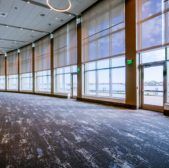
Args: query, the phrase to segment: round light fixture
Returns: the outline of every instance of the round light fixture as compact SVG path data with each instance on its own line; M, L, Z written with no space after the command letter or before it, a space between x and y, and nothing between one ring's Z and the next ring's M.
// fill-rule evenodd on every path
M70 10L72 6L71 1L70 0L66 0L68 1L68 6L64 9L58 9L52 6L52 3L51 5L50 0L46 0L47 5L51 8L49 9L51 9L58 12L65 12Z

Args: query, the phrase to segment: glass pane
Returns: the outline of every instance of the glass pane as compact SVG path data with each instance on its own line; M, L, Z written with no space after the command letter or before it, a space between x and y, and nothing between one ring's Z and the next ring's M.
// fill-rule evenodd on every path
M111 1L111 8L110 17L111 15L110 20L111 18L110 22L111 20L111 25L113 26L118 24L122 22L124 22L124 7L123 0L120 0L116 1ZM119 4L114 4L117 3Z
M99 38L97 42L98 42L98 58L105 58L109 56L110 55L109 48L109 31L105 31L100 34L99 35L100 38Z
M154 50L147 52L142 53L141 56L141 63L147 63L152 62L161 61L165 60L165 50L163 47L162 49Z
M95 70L96 68L96 62L92 62L85 64L85 68L86 72L88 70Z
M169 43L169 13L168 11L165 15L165 21L164 19L165 23L165 43ZM169 4L169 1L168 2Z
M160 12L162 9L162 0L139 0L142 1L142 14L141 12L142 19L144 19L153 15Z
M20 89L26 91L31 91L32 89L32 73L29 73L25 74L21 74L20 77Z
M88 48L88 57L90 61L97 59L98 56L97 52L98 50L97 45L97 41L95 40L91 40L93 41L90 41L88 45L89 45Z
M120 57L115 57L111 59L112 63L111 62L111 67L114 67L125 66L125 57L123 56L118 56Z
M86 72L85 75L85 93L88 95L96 95L96 71L88 71L90 72Z
M125 77L125 68L115 68L117 69L112 69L112 97L115 98L120 98L124 99L125 97L125 82L126 84Z
M142 37L141 42L142 40L141 45L142 43L141 49L146 48L152 47L154 46L161 45L162 43L162 16L157 16L159 17L156 17L152 19L142 23L142 31L141 29L142 34L141 39Z
M77 75L75 73L73 76L73 96L77 96Z
M64 69L64 73L70 73L70 65L69 67L65 67Z
M0 90L4 90L5 88L5 76L0 76Z
M65 84L64 82L65 86L65 91L63 92L67 93L71 93L71 75L69 74L65 74Z
M110 77L109 73L109 69L107 70L99 70L98 73L98 96L109 96L109 91L110 81L109 77Z
M112 56L115 55L121 54L125 53L125 31L120 31L116 33L114 33L112 34L111 39L112 43L111 48L112 46Z
M64 73L64 68L58 68L57 70L57 74L61 74Z
M97 62L97 69L108 68L109 68L109 59L105 59L107 60L102 60Z
M154 105L163 106L163 66L157 66L153 67L148 67L144 68L144 100L144 104Z
M11 75L7 76L7 89L10 90L18 90L18 75Z
M64 75L57 75L57 78L56 76L54 77L58 80L55 81L55 83L56 92L64 92Z
M75 65L76 66L72 66L72 72L77 72L77 66Z
M167 103L169 103L169 62L167 60Z
M50 92L51 86L51 80L50 71L39 71L41 72L36 72L35 76L36 74L36 81L35 79L36 85L36 91L39 92Z

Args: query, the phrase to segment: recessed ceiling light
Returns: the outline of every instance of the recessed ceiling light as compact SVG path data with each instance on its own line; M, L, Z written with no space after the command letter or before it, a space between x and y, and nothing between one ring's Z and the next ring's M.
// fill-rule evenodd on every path
M39 15L43 17L46 15L42 13L42 14Z
M0 13L0 17L6 17L7 15L7 13L1 12Z
M58 9L52 6L52 3L51 5L50 0L46 0L46 4L51 8L49 9L53 9L54 11L61 12L65 12L70 10L72 6L71 1L70 0L66 0L68 1L68 6L64 9Z

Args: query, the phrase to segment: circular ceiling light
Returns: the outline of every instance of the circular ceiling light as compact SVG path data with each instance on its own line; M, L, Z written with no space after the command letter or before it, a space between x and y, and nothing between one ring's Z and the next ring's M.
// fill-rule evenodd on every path
M46 0L47 5L51 8L49 9L51 9L58 12L65 12L70 10L72 5L70 0L66 0L68 1L68 6L64 9L58 9L52 6L52 3L51 5L50 0Z

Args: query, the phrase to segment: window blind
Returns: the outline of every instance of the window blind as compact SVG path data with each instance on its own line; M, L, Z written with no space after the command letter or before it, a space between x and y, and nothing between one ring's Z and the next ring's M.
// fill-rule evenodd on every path
M20 72L21 74L26 73L31 73L32 71L32 48L31 46L27 46L20 50L20 59L19 57L20 63Z
M70 65L74 65L77 64L77 43L76 26L76 21L74 20L58 30L55 34L54 32L54 67L61 67Z
M137 2L137 17L138 33L138 37L137 50L143 50L151 48L153 48L168 44L169 42L169 3L168 1L160 0L155 0L157 1L151 0L141 0Z
M47 37L41 40L36 43L35 44L35 71L40 71L49 70L50 68L50 60L51 60L50 56L51 58L50 53L51 55L50 50L50 39L51 38Z
M101 2L96 6L95 6L91 9L82 15L82 61L85 62L97 60L110 57L117 55L124 54L125 52L125 1L123 0L106 0Z
M15 52L11 52L7 54L7 75L17 75L18 73L18 55L17 51L13 51Z
M5 59L4 55L0 55L0 76L4 76L5 74Z

